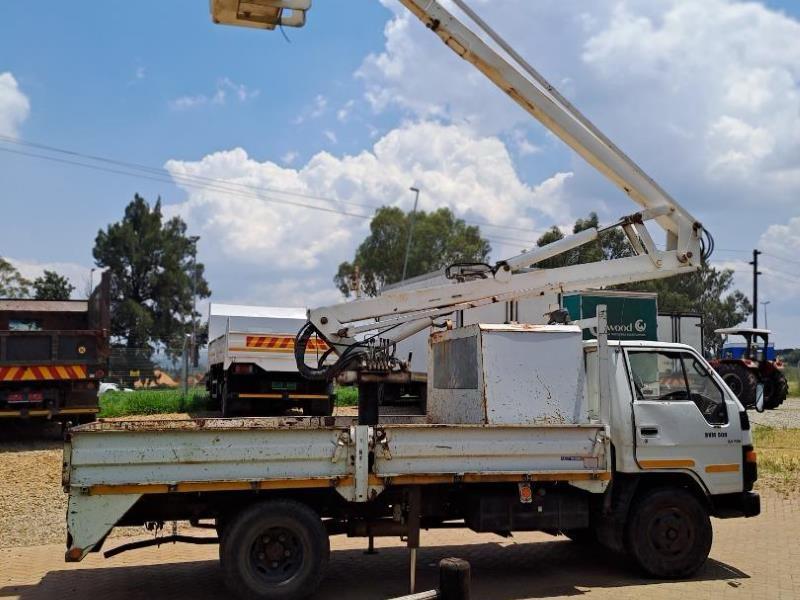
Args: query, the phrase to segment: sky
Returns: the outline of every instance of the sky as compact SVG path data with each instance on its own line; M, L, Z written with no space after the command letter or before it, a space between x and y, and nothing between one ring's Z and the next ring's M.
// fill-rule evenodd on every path
M394 0L348 0L346 13L340 1L316 0L305 28L270 32L212 25L205 1L111 2L102 12L81 3L48 2L46 10L32 11L26 2L3 2L0 13L0 253L30 278L51 267L69 276L81 292L87 287L96 232L121 218L134 193L162 201L166 215L184 218L191 234L200 236L199 257L206 265L213 301L269 305L317 306L340 301L332 280L339 262L351 259L376 207L388 204L410 210L416 185L424 211L446 206L468 222L479 224L496 260L518 253L554 224L566 227L593 210L607 223L634 210L629 200L468 65L456 57ZM493 0L472 0L470 4L543 74L715 235L715 266L734 268L737 286L749 294L753 283L748 263L753 248L762 249L760 290L778 346L800 346L800 5L794 1L745 2L734 0Z

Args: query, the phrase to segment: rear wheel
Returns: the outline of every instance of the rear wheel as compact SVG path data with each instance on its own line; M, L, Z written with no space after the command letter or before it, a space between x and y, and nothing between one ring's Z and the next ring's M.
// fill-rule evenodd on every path
M220 403L221 412L223 417L228 417L237 416L239 408L235 399L234 394L230 391L230 387L226 378L220 387L221 391L220 394L221 398Z
M755 405L756 395L756 388L758 381L756 374L741 364L731 363L722 363L716 367L716 370L731 390L745 407L751 408Z
M225 529L222 540L221 555L226 584L235 594L244 599L273 600L286 600L306 597L314 593L322 580L328 560L329 542L323 523L317 514L306 505L290 500L276 500L257 504L245 510L231 521Z
M713 534L708 512L698 499L686 490L678 488L659 488L645 493L638 500L632 509L626 530L626 543L629 553L646 573L656 578L684 578L692 575L705 563L711 548Z
M575 529L562 531L561 533L570 540L581 545L589 545L597 542L597 538L595 532L592 528L584 528L582 529Z
M333 414L334 402L334 396L328 396L327 398L318 400L310 400L304 407L304 414L312 416L330 416Z

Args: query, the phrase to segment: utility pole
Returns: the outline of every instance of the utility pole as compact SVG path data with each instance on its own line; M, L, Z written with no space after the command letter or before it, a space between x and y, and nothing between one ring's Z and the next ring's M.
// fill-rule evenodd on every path
M763 253L757 249L753 249L753 261L748 264L753 265L753 298L752 302L753 306L753 328L758 328L758 308L759 304L758 297L758 276L762 274L758 269L758 256Z
M196 311L197 289L197 266L196 262L197 244L199 240L199 236L192 236L189 238L192 243L192 313L191 318L192 322L191 341L192 364L195 369L198 365L197 333L196 328Z
M402 277L401 282L406 279L408 259L412 242L414 224L415 220L415 216L417 208L420 190L415 187L411 187L409 191L415 192L415 197L414 206L411 214L407 244L404 261Z
M186 334L184 338L182 362L183 360L182 369L182 383L183 395L185 399L188 399L188 391L189 387L188 384L189 362L189 347L191 343L191 334Z

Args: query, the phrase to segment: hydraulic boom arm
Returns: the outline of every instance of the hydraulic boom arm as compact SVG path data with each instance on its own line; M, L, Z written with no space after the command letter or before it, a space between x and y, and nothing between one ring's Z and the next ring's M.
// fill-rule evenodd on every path
M536 269L535 264L596 240L603 229L591 229L499 263L481 272L462 275L450 283L422 289L389 291L372 298L309 310L309 324L297 335L296 354L301 373L312 378L331 377L367 351L367 342L379 337L388 346L430 326L435 319L460 309L557 291L564 292L662 278L697 269L714 244L702 225L600 131L496 33L462 0L451 0L496 46L492 45L461 22L437 0L399 0L461 58L469 62L522 107L628 195L643 210L624 217L610 227L622 227L636 256L562 268ZM303 24L311 0L212 0L212 12L217 22L271 28L278 24ZM318 332L340 357L336 367L301 365L306 341ZM254 22L241 7L260 4L275 10L272 23ZM658 249L644 224L653 219L667 233L665 250Z

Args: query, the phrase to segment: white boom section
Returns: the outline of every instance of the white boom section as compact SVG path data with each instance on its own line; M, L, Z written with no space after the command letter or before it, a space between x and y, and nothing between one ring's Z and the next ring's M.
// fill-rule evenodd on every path
M437 0L399 0L459 56L472 64L523 108L622 190L644 210L619 221L638 256L562 268L515 272L596 239L601 231L594 229L562 240L553 245L501 262L487 278L404 292L386 293L379 297L310 310L308 319L338 351L354 343L356 334L377 330L383 339L396 342L428 326L435 318L462 308L551 292L563 292L667 277L696 269L700 263L702 226L567 100L461 0L451 0L498 46L497 50L461 22ZM666 251L658 250L644 223L653 218L666 232Z

